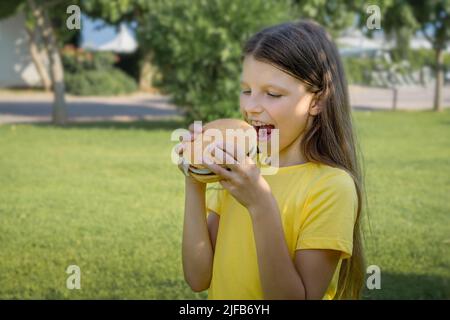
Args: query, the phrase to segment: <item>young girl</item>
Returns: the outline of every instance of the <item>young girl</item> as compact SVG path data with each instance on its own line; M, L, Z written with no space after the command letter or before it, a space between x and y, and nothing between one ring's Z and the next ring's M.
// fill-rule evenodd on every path
M364 278L364 268L360 232L360 222L362 198L362 180L355 150L355 143L346 80L337 49L324 29L314 22L304 21L278 25L267 28L252 36L244 46L241 82L240 109L245 120L256 126L264 124L279 129L279 165L277 174L261 176L259 164L248 158L235 164L228 165L229 171L218 165L205 163L209 169L222 177L219 188L212 189L188 176L186 180L185 211L182 250L184 277L192 289L197 292L209 289L209 299L313 299L358 298ZM218 145L212 153L213 161L223 156L233 160L234 155L228 154L223 146Z

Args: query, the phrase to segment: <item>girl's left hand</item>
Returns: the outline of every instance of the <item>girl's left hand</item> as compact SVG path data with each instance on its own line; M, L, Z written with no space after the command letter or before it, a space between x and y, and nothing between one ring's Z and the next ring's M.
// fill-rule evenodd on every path
M204 157L204 165L213 172L224 179L220 181L221 185L231 193L235 199L248 209L256 208L265 205L262 203L272 196L270 186L260 173L260 170L252 159L238 150L239 154L235 155L225 150L231 150L235 149L232 145L223 143L215 143L210 151L213 158ZM219 165L217 163L225 164L226 168Z

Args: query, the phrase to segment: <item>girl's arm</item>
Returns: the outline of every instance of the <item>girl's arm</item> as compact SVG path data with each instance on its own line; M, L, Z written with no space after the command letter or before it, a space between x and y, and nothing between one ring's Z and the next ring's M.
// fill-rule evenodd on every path
M213 255L213 247L210 235L206 216L205 197L206 185L202 183L196 182L193 178L188 176L185 181L185 207L182 246L182 255L184 276L186 281L194 292L199 292L208 289L212 275ZM214 223L210 223L212 229L217 229Z
M296 250L295 263L291 259L284 236L279 210L275 198L270 197L263 197L269 200L258 206L249 209L252 219L254 233L257 252L260 277L265 299L322 299L331 280L338 263L340 256L340 252L333 250Z

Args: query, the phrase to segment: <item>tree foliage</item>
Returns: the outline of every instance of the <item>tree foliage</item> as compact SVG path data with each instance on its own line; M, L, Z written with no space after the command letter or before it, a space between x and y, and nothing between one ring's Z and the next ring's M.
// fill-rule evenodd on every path
M185 113L188 121L195 120L209 120L219 117L229 117L238 115L239 106L238 101L241 51L243 42L254 32L265 26L290 19L288 1L257 0L251 1L242 0L220 1L216 0L182 1L152 1L145 17L140 23L138 36L141 45L153 52L153 62L161 73L160 84L164 91L171 94L176 104L180 106Z
M305 18L312 18L323 24L335 35L353 22L354 14L351 10L352 1L322 0L197 0L193 1L181 0L90 0L83 5L89 15L96 16L115 24L125 20L133 20L138 23L137 35L142 57L151 57L151 62L158 70L159 77L155 83L164 92L171 95L175 104L179 106L185 114L188 122L195 119L208 120L220 117L238 116L239 79L241 68L241 51L244 41L256 31L273 24Z
M354 0L292 0L293 7L292 9L298 17L313 19L325 27L330 34L334 37L338 36L341 31L351 26L355 21L355 13L356 9Z

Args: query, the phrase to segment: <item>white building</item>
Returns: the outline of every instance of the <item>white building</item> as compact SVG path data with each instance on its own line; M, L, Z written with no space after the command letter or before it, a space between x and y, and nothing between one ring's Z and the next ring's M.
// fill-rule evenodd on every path
M135 39L128 29L125 24L121 24L119 30L119 31L113 39L103 44L99 45L91 45L87 44L82 46L85 50L104 51L110 51L118 53L133 53L137 49L138 45L137 41Z
M28 36L25 27L25 16L21 13L8 18L0 20L0 87L42 87L42 80L33 62L30 54ZM118 53L132 53L137 49L138 45L134 37L125 25L121 25L119 31L115 34L113 39L101 45L95 44L91 45L87 44L83 45L85 49L97 51L112 51ZM48 65L44 57L43 61Z
M25 29L25 19L22 13L8 18L0 20L0 87L35 87L42 86L42 81L35 67L30 55L28 41L28 36Z

